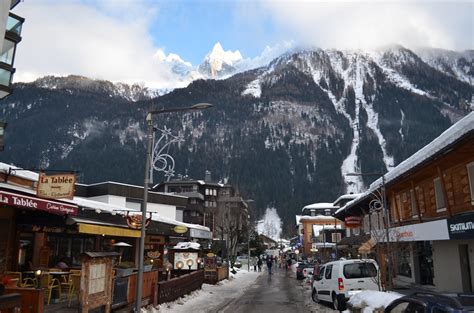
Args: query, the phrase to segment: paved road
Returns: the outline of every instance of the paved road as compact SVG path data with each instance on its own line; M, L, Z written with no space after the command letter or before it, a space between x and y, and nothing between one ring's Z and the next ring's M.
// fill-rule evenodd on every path
M313 303L310 298L310 290L309 286L305 286L303 282L296 280L294 272L282 269L278 269L271 275L265 273L258 278L254 286L250 287L240 298L230 300L222 304L216 311L224 313L262 313L269 312L267 313L325 312L336 312L327 306Z

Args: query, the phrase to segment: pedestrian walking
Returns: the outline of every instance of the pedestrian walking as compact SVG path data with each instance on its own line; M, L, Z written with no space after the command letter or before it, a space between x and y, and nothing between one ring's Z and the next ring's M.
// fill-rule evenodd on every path
M270 276L272 273L273 260L271 256L269 257L267 257L267 266L269 274Z
M258 258L257 264L258 266L258 271L261 272L263 263L261 258L259 256Z

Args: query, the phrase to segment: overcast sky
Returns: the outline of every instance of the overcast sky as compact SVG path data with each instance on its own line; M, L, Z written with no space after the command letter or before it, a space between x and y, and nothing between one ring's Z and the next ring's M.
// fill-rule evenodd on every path
M25 0L18 5L13 12L26 18L15 64L17 81L27 81L49 74L59 75L76 74L115 81L134 82L144 82L153 87L166 87L173 78L158 56L173 53L197 66L218 40L226 50L239 50L244 58L256 58L266 49L274 48L278 52L290 42L295 46L346 49L366 49L391 44L400 44L410 48L421 46L458 50L474 49L474 1L348 1L297 1L245 0L241 1L181 0Z

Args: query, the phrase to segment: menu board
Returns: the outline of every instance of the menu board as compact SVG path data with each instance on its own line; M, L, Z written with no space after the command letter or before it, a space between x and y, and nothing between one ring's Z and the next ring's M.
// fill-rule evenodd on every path
M93 294L106 291L105 290L105 288L106 264L103 263L99 264L91 264L90 268L89 281L89 294Z
M175 252L174 257L174 269L178 269L180 268L185 270L192 269L190 270L195 270L197 269L197 265L198 253L196 252ZM190 268L189 266L188 264L190 264ZM179 264L180 266L177 265Z

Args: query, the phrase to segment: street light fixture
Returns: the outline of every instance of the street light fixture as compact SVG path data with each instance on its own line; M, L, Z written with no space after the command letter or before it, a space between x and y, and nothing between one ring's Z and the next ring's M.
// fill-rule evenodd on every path
M144 254L144 246L146 229L145 218L147 211L148 190L150 179L150 169L152 156L153 134L153 129L152 116L166 113L186 111L199 110L206 109L212 107L213 105L209 103L199 103L192 106L177 108L172 108L149 111L146 116L146 121L148 130L147 135L147 153L145 166L144 191L143 200L141 208L142 219L141 228L141 232L139 250L139 260L137 278L135 312L140 312L141 308L141 303L143 284Z
M386 191L385 177L385 173L371 172L366 173L349 173L345 176L381 176L382 180L382 201L383 209L385 216L385 222L384 224L385 228L385 232L387 252L387 269L389 274L388 277L388 290L392 290L392 263L391 258L392 258L390 246L389 227L389 213L387 204Z

